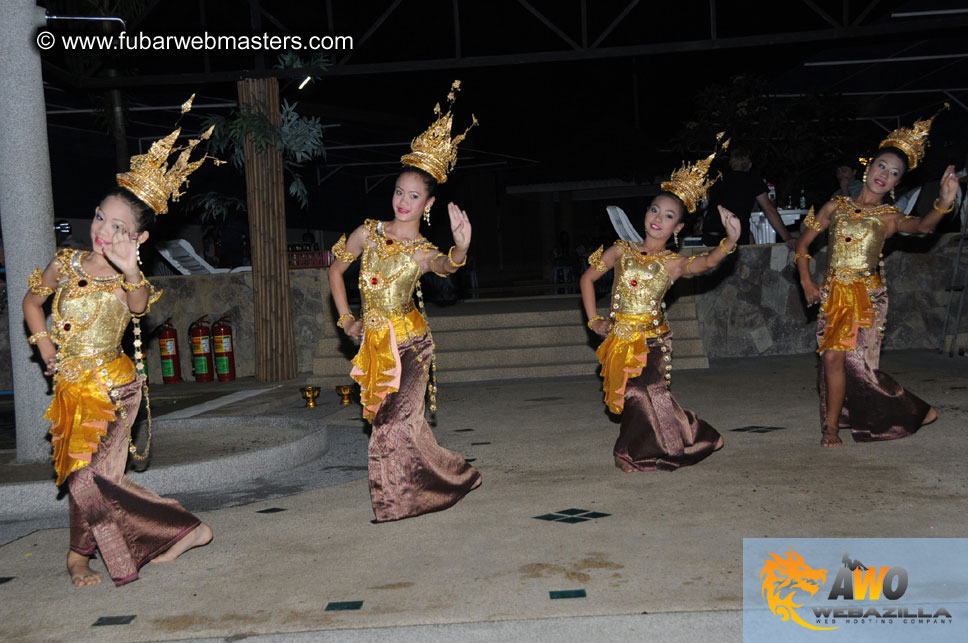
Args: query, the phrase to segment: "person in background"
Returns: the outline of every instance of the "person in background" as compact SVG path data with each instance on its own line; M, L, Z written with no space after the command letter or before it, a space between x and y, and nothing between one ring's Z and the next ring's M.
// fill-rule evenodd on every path
M768 197L766 183L759 174L752 169L752 163L749 151L741 146L735 146L730 150L729 169L723 178L711 190L703 226L703 245L713 247L727 237L719 212L719 205L732 213L742 225L738 244L749 244L751 239L750 224L751 211L754 203L758 203L779 238L792 250L796 243L794 236L787 230L780 215Z
M831 195L831 199L841 196L855 198L859 196L864 185L862 181L857 178L857 171L852 162L847 159L843 159L837 166L835 172L838 183L840 187Z

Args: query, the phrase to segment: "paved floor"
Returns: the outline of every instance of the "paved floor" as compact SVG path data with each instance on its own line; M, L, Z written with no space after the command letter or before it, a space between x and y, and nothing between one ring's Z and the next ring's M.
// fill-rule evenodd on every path
M64 517L40 519L24 507L24 519L3 527L18 534L0 548L0 637L6 640L186 640L267 635L266 641L351 640L738 640L740 636L742 537L963 537L968 533L967 466L958 447L968 421L968 370L963 359L942 358L927 352L886 353L881 366L941 410L940 420L909 439L877 444L846 443L840 450L820 449L813 355L717 361L706 371L676 371L672 383L678 399L725 434L725 448L698 465L678 471L624 474L613 467L610 452L618 427L604 410L597 378L449 385L442 372L437 440L473 460L484 476L484 485L448 511L393 523L373 524L365 477L365 437L357 408L325 406L318 415L330 427L331 449L322 459L261 480L182 495L180 499L215 528L215 542L170 564L145 567L139 581L118 589L109 584L74 590L63 568L67 539ZM595 512L599 517L573 522L541 520L535 517L576 511ZM129 624L92 627L99 617L134 616ZM551 592L584 590L584 597L553 599ZM271 409L283 424L289 410Z

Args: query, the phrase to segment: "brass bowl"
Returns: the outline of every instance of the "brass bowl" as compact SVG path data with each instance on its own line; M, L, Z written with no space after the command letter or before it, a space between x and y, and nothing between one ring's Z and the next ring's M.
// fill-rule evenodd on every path
M320 387L308 386L301 389L300 390L302 398L306 400L306 408L316 408L316 399L320 393Z
M354 388L352 385L347 385L338 385L334 387L337 394L340 396L342 405L348 405L351 403L350 396L352 395Z

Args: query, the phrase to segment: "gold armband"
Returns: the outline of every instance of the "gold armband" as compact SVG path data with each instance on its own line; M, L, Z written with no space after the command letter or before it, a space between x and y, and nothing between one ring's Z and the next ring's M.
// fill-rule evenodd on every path
M453 259L451 255L452 251L456 248L453 245L449 250L447 254L447 258L450 263L453 267L458 268L465 266L467 261L467 255L465 252L465 259L460 263L456 263Z
M152 284L151 284L146 278L139 285L128 284L127 288L123 279L121 283L122 289L129 292L135 290L139 287L145 287L148 292L148 300L145 309L139 313L131 313L133 318L140 318L145 316L150 313L151 307L152 304L158 301L163 293L163 290L156 291Z
M33 272L28 276L27 283L32 294L44 297L48 297L56 292L53 288L47 287L42 285L42 281L43 275L39 268L35 268Z
M603 317L599 315L597 315L590 318L589 319L586 325L587 325L589 329L592 329L592 324L596 321L605 321Z
M819 232L823 230L823 226L816 220L813 207L811 207L808 213L803 222L804 226L808 228Z
M728 238L723 238L719 243L719 248L725 255L729 255L736 251L739 245L734 243L733 249L728 250L726 248L724 244Z
M28 343L32 345L36 345L40 339L45 338L49 338L49 335L47 331L42 331L42 332L34 334L28 337Z
M127 281L126 278L121 280L121 287L124 291L129 292L133 292L138 289L149 285L149 282L142 272L141 275L141 281L135 284L133 284Z
M799 258L803 257L809 261L809 260L813 259L813 257L807 253L802 254L798 252L796 252L794 256L794 261L796 262Z
M590 255L588 260L589 266L602 273L606 272L609 269L601 257L604 251L604 247L602 244L595 252Z
M347 263L351 263L356 260L356 256L346 250L346 237L344 233L340 238L333 246L331 250L336 259Z
M347 313L340 316L336 323L337 327L346 330L344 325L346 321L353 320L355 321L355 317L351 313Z
M940 206L940 196L934 200L933 205L934 210L941 214L947 214L953 211L955 206L954 200L951 204L947 209L942 209Z

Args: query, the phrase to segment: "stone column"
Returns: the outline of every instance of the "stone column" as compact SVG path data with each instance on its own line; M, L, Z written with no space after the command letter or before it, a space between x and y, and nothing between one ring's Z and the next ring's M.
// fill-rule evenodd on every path
M14 387L17 458L18 462L40 462L49 459L50 447L45 437L49 425L42 417L49 402L48 385L38 361L33 361L34 349L26 343L27 334L22 311L22 301L26 291L26 279L35 266L44 266L54 254L53 210L45 103L40 56L35 40L39 27L44 26L44 10L25 0L0 0L0 107L0 220L4 240L12 369Z

